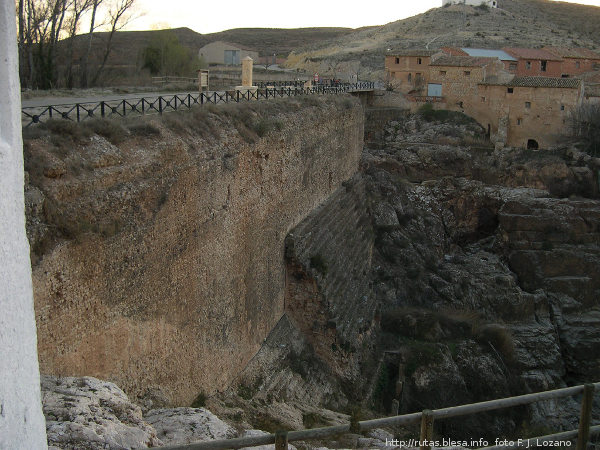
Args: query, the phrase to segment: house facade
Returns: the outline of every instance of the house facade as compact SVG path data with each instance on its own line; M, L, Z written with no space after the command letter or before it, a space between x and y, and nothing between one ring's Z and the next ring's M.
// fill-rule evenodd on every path
M255 61L258 61L259 56L258 52L252 50L239 45L221 41L216 41L206 45L199 50L199 56L205 60L208 64L231 65L241 65L241 61L248 56Z
M575 76L587 72L596 70L600 70L600 54L588 49L582 48L556 47L544 47L542 50L546 51L562 59L562 75Z
M429 66L433 56L440 52L437 50L416 49L418 50L400 50L386 56L385 62L386 76L388 83L401 92L405 94L414 93L422 93L428 83L429 71Z
M441 55L433 60L430 65L427 88L427 96L434 96L443 97L446 104L456 110L465 110L470 102L477 97L477 85L487 79L500 80L507 80L511 76L505 72L503 63L496 58L485 57L481 58L468 56L455 56Z
M491 137L510 146L534 149L545 148L556 144L560 138L569 133L569 114L583 102L582 80L571 78L529 77L514 77L510 82L482 82L477 85L479 101L473 102L465 112L473 117L483 126L489 128Z
M516 76L532 76L559 77L563 76L563 59L545 50L539 49L521 48L505 47L504 51L518 60L517 63Z

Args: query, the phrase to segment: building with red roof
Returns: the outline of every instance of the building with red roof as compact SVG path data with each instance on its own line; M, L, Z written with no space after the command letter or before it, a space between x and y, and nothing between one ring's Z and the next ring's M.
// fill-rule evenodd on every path
M562 77L563 73L562 64L563 60L561 57L542 49L518 48L506 47L502 49L510 55L517 59L517 63L516 76L534 76L557 77Z

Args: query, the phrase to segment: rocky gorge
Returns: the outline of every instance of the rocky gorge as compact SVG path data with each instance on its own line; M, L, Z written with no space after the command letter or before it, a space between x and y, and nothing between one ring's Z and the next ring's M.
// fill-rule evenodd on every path
M270 283L282 279L280 314L273 315L271 329L225 382L202 384L208 369L202 364L191 365L196 391L173 396L169 376L120 386L88 377L66 378L57 375L87 375L58 369L49 358L45 366L56 373L43 379L43 396L50 443L60 448L134 448L346 423L356 413L365 418L390 414L395 399L402 414L597 381L600 374L600 277L600 207L598 184L600 160L580 152L571 144L538 152L519 149L495 150L486 142L483 129L467 117L455 113L431 115L398 111L366 111L365 145L353 175L352 162L337 173L325 168L314 182L326 184L299 219L277 229L282 243L281 254L252 253L257 266L280 256L284 274L270 277ZM118 166L120 171L106 170L96 180L96 219L80 219L76 234L55 219L58 206L80 218L86 203L68 203L82 193L59 187L67 178L65 164L74 158L55 149L46 153L46 167L30 167L28 231L36 253L38 286L51 286L54 294L40 313L50 330L42 347L56 346L51 322L73 295L86 295L58 274L101 280L103 271L87 273L81 264L76 269L56 270L56 261L69 265L61 252L87 252L104 239L107 259L122 235L152 217L161 217L165 228L175 226L178 205L194 205L178 186L198 186L176 176L176 169L191 166L183 156L205 138L185 136L176 154L162 149L159 155L170 170L154 180L142 154L103 144L103 150L83 157L101 158L94 170ZM435 423L437 436L454 438L534 436L577 427L579 404L577 398ZM268 159L266 142L254 135L255 143L244 142L239 158L213 140L211 149L219 166L235 187L246 177L245 156L260 158L260 175L280 166ZM411 428L382 430L314 444L332 448L385 447L385 437L417 437ZM323 167L336 164L316 149L330 131L328 123L310 145L299 145L327 163ZM124 158L136 157L136 192L126 188ZM178 254L192 262L194 253L184 246L172 258L172 279L178 279ZM179 227L171 243L183 246L192 217ZM40 151L53 136L33 138L28 151ZM124 293L119 307L126 318L139 318L142 309L128 311ZM133 280L142 280L160 268L143 266ZM132 276L128 263L111 268L111 274L125 271L122 280ZM232 200L225 193L218 203L235 209L236 188ZM270 145L277 141L277 124L266 131ZM348 123L356 120L355 104L344 113ZM299 172L299 182L310 183L310 168ZM106 291L95 280L93 294L99 298ZM63 358L66 342L59 336L58 358ZM280 289L259 285L260 295ZM287 179L282 171L272 182L273 186ZM137 212L132 198L146 198ZM289 135L283 147L294 148L294 137ZM109 332L116 322L109 318L105 326ZM251 234L239 234L237 242L244 242ZM162 324L158 334L169 332L168 324ZM161 182L170 186L163 199ZM251 175L250 179L264 187L263 180ZM90 142L107 142L95 134ZM43 267L54 267L54 272L45 275ZM252 145L263 145L257 157ZM344 137L336 134L336 150ZM130 340L132 354L138 344Z

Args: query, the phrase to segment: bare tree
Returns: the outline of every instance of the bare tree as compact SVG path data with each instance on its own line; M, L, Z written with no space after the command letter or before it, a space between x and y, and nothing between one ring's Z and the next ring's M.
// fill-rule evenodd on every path
M93 78L93 83L97 82L105 66L112 49L112 42L115 32L123 28L133 17L132 8L136 0L15 0L17 14L18 36L20 56L20 73L22 86L46 89L56 86L59 80L57 65L59 52L66 67L64 83L71 88L75 82L75 53L76 37L85 17L89 17L89 30L87 38L87 48L81 53L80 80L83 87L88 85L93 34L95 30L102 26L107 25L109 29L108 36L100 58L100 63ZM106 17L106 21L99 21L98 17Z
M85 13L92 7L93 0L72 0L72 3L66 23L68 34L68 38L67 42L68 46L66 64L67 62L66 79L66 84L68 88L72 88L74 84L74 76L73 72L74 58L74 49L77 32L78 34L79 28L80 20Z
M92 47L93 34L96 28L101 25L96 23L96 17L99 6L102 4L103 0L92 0L92 7L90 19L90 25L88 34L88 38L87 47L85 52L82 58L80 69L80 85L84 88L88 87L88 67L89 59Z
M136 1L137 0L114 0L109 7L108 13L110 29L106 42L103 54L102 61L95 74L92 83L95 85L98 81L104 69L112 48L112 41L115 33L126 25L135 18L132 9Z
M600 156L600 104L592 104L588 103L580 106L571 113L570 120L572 135L586 144L586 151L593 156Z

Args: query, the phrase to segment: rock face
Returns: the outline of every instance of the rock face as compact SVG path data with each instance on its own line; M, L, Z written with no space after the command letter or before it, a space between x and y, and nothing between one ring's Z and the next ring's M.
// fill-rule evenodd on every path
M26 152L32 188L28 189L29 235L35 252L33 274L41 367L43 373L97 376L115 381L134 398L161 388L170 405L189 405L201 390L208 393L225 388L246 364L284 313L284 238L288 231L356 172L362 146L362 110L357 101L347 98L331 103L300 99L203 109L187 114L174 114L157 123L140 123L124 134L117 148L102 137L83 135L80 127L28 142ZM57 158L67 172L45 171L45 167L55 167Z
M373 404L389 409L391 398L398 398L403 412L468 403L594 381L599 373L598 299L600 234L597 217L600 212L595 175L598 160L565 149L535 153L511 149L500 151L469 146L466 125L434 122L429 124L414 116L387 123L383 147L365 152L362 163L376 236L372 262L374 291L381 307L382 349L386 351L380 367L380 388L373 391ZM455 437L482 433L514 435L542 426L549 430L577 428L578 406L574 398L558 402L546 402L521 410L442 422L435 427L441 434ZM453 147L439 141L445 136L458 136Z
M47 430L48 442L51 448L64 450L95 449L133 449L171 445L177 445L247 436L254 436L268 434L260 430L248 430L240 432L204 408L162 408L150 410L143 415L140 407L130 401L125 393L114 384L91 377L66 377L42 376L42 398Z
M376 305L368 277L370 271L374 236L367 212L367 196L364 183L360 176L345 183L323 204L309 215L300 225L291 231L286 240L287 279L286 284L286 314L312 345L317 356L331 367L338 377L353 386L349 391L357 389L364 381L365 373L361 373L359 361L365 362L372 358L373 332L375 323ZM385 211L380 211L380 221L390 220Z
M126 394L114 384L91 377L75 378L71 377L61 378L50 376L42 376L42 400L47 429L48 443L62 449L102 449L109 448L132 449L156 446L161 444L154 428L144 421L140 407L130 402Z
M186 444L203 441L223 439L227 439L237 437L237 432L234 428L222 421L209 411L203 408L173 408L171 409L157 409L149 411L144 417L145 421L149 423L156 431L156 433L164 445Z

